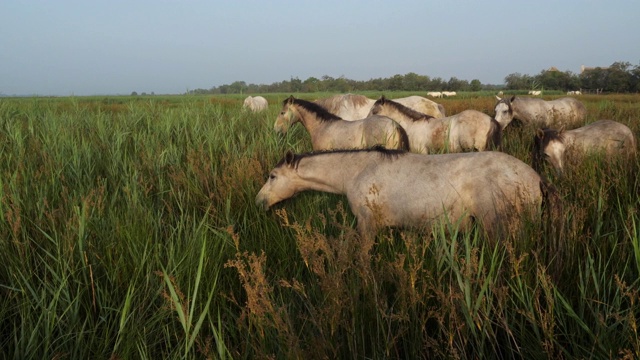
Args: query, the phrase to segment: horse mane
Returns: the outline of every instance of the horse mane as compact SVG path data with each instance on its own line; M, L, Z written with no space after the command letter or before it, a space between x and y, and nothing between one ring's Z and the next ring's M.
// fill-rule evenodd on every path
M378 99L374 105L378 105L387 104L391 106L401 113L409 118L413 121L426 121L434 118L433 116L419 112L408 107L395 101L382 97Z
M336 115L330 112L324 107L316 103L309 101L301 99L293 98L292 103L301 107L308 111L316 114L319 120L325 121L344 120ZM289 102L291 98L288 98L283 101L283 105L285 105Z
M369 99L365 95L349 94L342 94L320 99L315 101L315 103L325 108L332 113L337 113L344 104L345 102L354 107L361 107L367 104Z
M379 153L383 158L392 160L408 153L406 150L394 149L388 149L381 145L377 145L373 147L365 149L346 149L326 150L322 150L303 153L293 155L293 159L291 161L291 165L295 168L297 168L301 160L307 158L325 154L340 154L363 153L363 152L370 153ZM275 167L279 167L285 164L286 160L286 155L277 163Z

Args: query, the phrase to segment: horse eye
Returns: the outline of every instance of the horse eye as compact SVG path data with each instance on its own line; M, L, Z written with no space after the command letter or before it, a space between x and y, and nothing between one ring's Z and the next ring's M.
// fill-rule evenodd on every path
M270 174L269 177L270 180L274 180L276 177L274 174Z

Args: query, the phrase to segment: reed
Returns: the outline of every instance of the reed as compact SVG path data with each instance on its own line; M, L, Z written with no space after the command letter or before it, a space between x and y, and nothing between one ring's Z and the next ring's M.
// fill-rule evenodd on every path
M640 162L609 161L595 156L576 164L561 178L549 166L542 171L556 189L562 212L549 214L500 239L489 238L479 229L460 234L454 221L422 229L385 229L373 243L363 243L355 231L355 219L341 196L306 192L266 213L254 206L254 198L268 172L288 148L300 153L311 149L305 130L294 127L284 137L274 134L273 123L287 94L268 94L269 109L261 114L241 111L241 96L221 96L0 99L0 264L0 347L6 358L478 358L640 358L640 339L638 334L640 273ZM608 118L625 123L640 137L639 95L581 96L588 109L588 122ZM532 129L516 126L505 129L503 150L530 164ZM493 115L494 95L474 93L441 100L450 115L471 108Z

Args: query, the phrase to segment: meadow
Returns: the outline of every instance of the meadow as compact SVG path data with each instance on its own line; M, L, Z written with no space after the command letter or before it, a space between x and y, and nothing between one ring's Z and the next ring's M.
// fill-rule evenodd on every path
M355 232L355 221L343 196L305 192L265 213L254 204L255 195L286 150L310 151L309 136L299 124L283 137L274 134L273 123L287 94L267 94L270 105L266 112L250 113L240 109L244 95L200 96L21 98L0 98L0 353L6 359L178 359L419 358L640 359L640 159L629 162L590 157L559 178L548 165L543 172L558 191L562 209L503 238L488 238L480 229L460 234L453 224L438 224L426 229L386 229L371 244L363 243ZM588 122L609 118L628 125L640 139L640 95L587 95L579 97L588 109ZM503 151L531 164L532 128L510 125L504 132ZM453 98L439 99L450 115L472 108L493 115L495 97L490 93L465 93ZM331 94L293 94L302 98L313 99ZM410 95L405 93L385 93L390 98ZM376 99L381 93L364 94ZM561 95L545 94L547 100Z

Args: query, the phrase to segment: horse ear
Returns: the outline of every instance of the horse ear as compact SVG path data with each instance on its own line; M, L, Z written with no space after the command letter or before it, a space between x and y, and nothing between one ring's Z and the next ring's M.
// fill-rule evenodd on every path
M513 95L510 100L510 102L513 102L515 100L516 96L517 95Z
M501 98L500 97L496 95L497 96L495 96L498 101L501 101L503 99Z
M293 103L293 102L295 99L293 95L291 95L287 100L287 104L289 104Z
M284 160L286 165L291 165L293 162L295 156L293 152L290 150L288 150L285 154Z
M542 129L538 128L536 131L536 135L539 139L543 139L544 137L544 131Z

